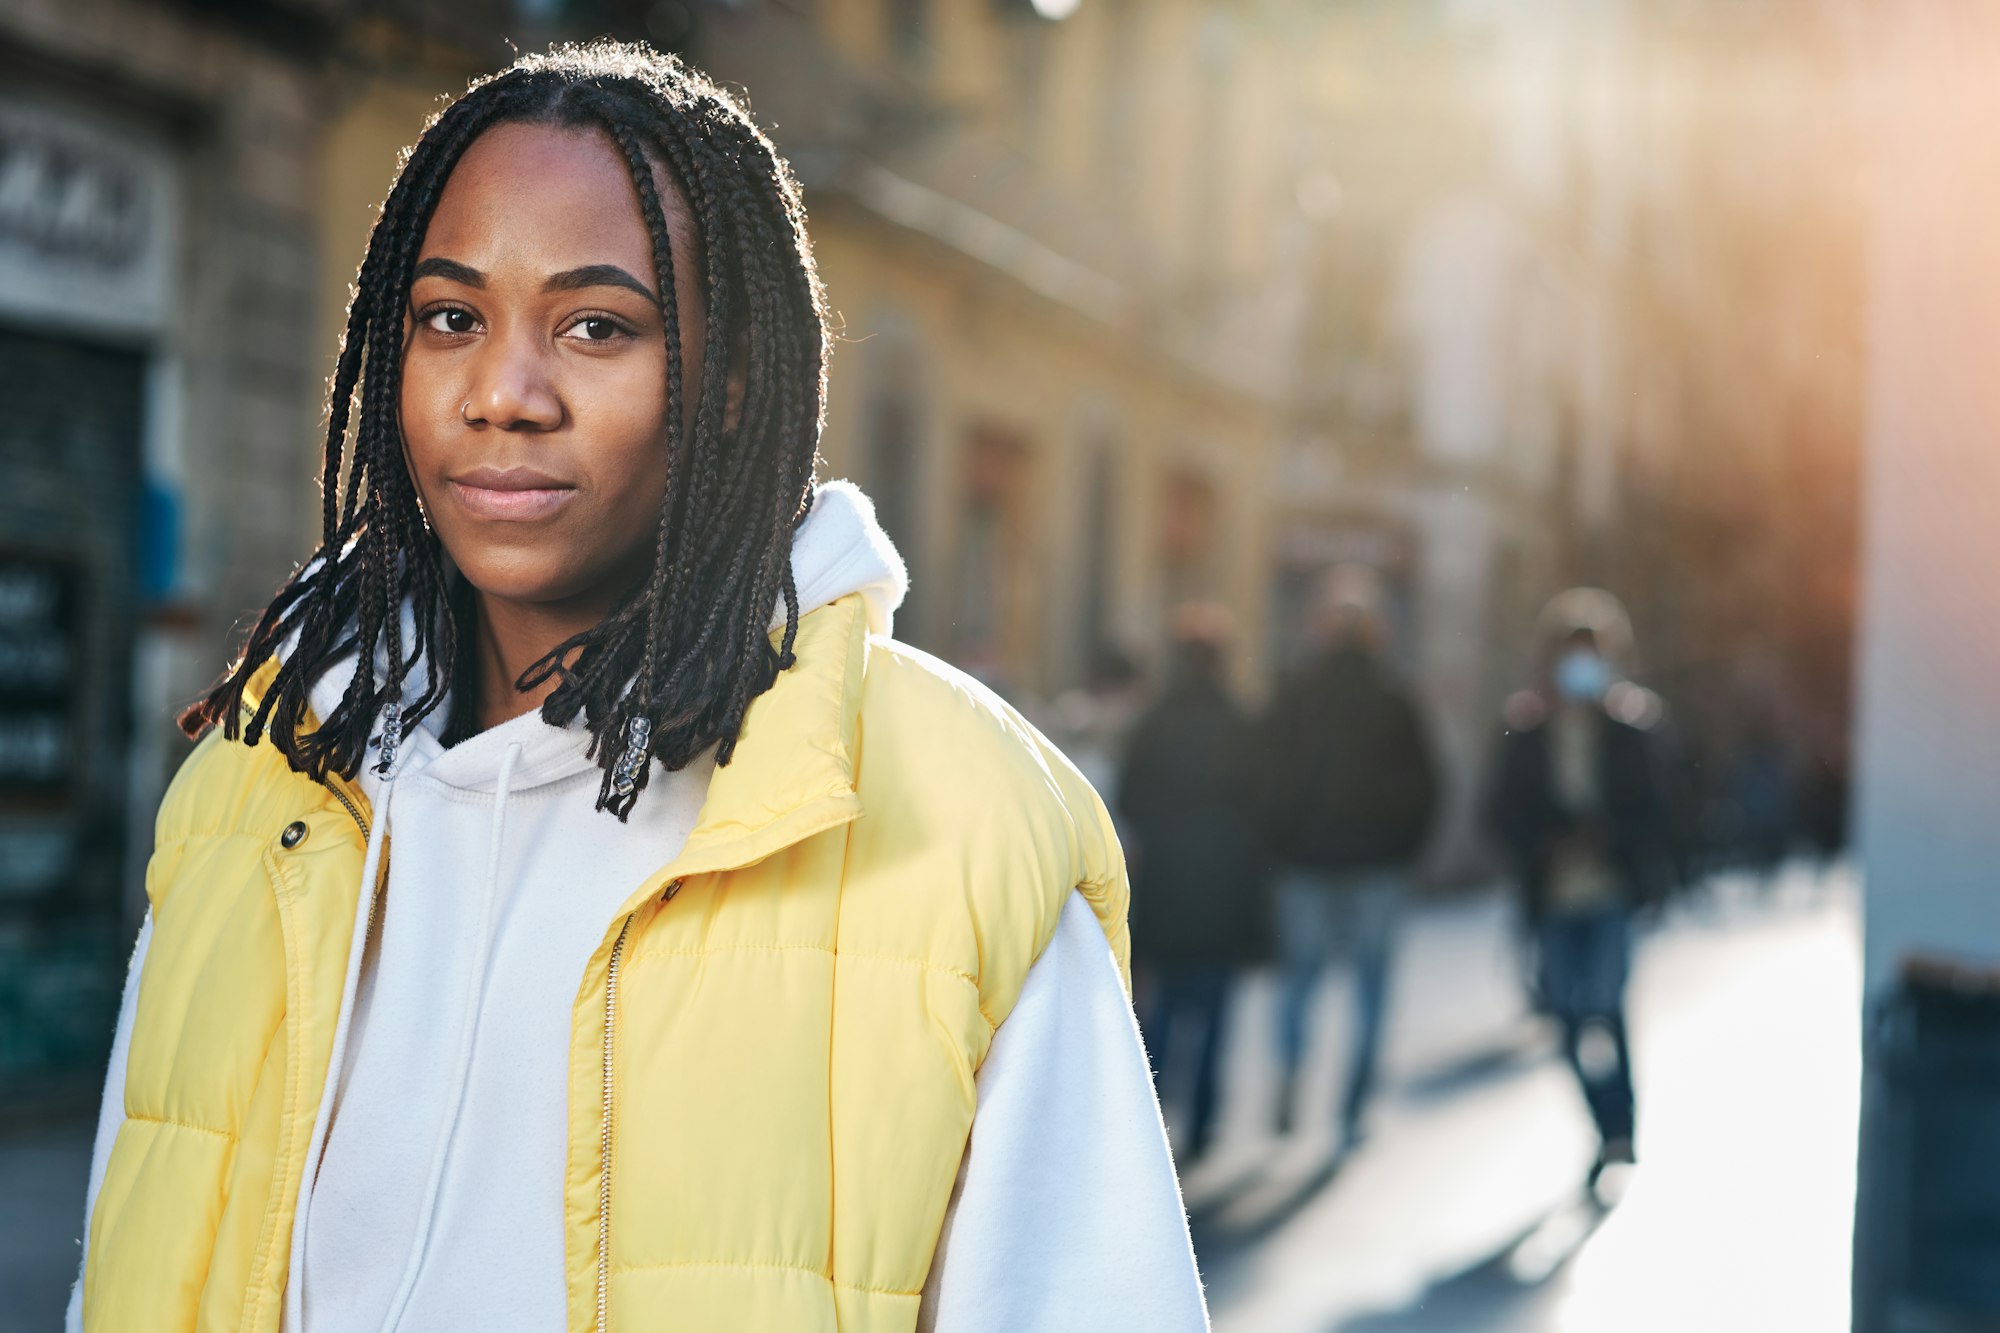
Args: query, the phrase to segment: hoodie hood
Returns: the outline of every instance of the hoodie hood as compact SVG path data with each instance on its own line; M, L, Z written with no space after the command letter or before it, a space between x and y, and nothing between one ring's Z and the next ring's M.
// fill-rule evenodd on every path
M854 593L864 598L870 632L884 637L893 633L893 616L907 594L909 578L903 559L876 518L874 505L854 483L840 479L818 486L812 510L793 538L792 565L802 615ZM773 629L785 623L782 601L773 614Z
M893 633L893 617L908 591L908 574L904 561L877 520L872 502L858 486L842 479L818 485L811 511L793 536L792 563L801 617L851 594L863 597L870 632L885 636ZM490 729L446 751L439 740L449 709L449 699L405 735L397 764L399 774L423 770L432 778L469 791L494 792L508 751L515 751L507 783L516 792L597 768L586 752L590 736L579 718L562 727L549 726L535 710ZM323 717L337 706L355 672L352 660L326 670L309 695L314 711ZM365 763L359 781L370 802L376 801L383 778ZM426 664L420 663L404 687L406 705L424 690ZM772 629L783 626L786 612L781 599L773 614ZM405 605L405 642L414 634L413 611ZM378 669L386 669L386 656L378 657Z

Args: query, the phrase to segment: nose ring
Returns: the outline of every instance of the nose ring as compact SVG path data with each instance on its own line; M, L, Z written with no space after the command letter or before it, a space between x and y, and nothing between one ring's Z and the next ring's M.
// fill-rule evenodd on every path
M473 424L469 416L470 401L466 400L461 406L460 415L461 421L465 424L469 426Z

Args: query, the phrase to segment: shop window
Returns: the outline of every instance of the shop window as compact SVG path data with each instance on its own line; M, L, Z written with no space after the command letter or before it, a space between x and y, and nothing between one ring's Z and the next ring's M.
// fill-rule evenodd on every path
M922 490L921 467L923 432L919 364L913 349L898 339L884 340L874 362L860 443L859 478L875 505L879 522L908 560L915 558Z
M130 945L121 918L133 657L140 554L134 538L143 505L138 481L145 361L134 353L0 330L0 491L0 1088L5 1099L61 1096L100 1077L118 1000L122 961Z
M1219 555L1220 499L1213 481L1194 469L1174 469L1165 478L1162 495L1160 537L1168 607L1187 601L1215 597L1219 592Z
M1107 34L1101 44L1104 62L1097 79L1100 106L1096 119L1099 171L1110 199L1129 202L1136 191L1138 176L1138 76L1143 50L1135 0L1106 0L1100 22Z
M931 36L929 18L930 0L884 0L884 19L890 50L900 59L913 66L922 67L929 63L931 52Z
M1075 640L1084 670L1116 644L1116 553L1118 549L1118 479L1120 467L1116 442L1104 440L1090 450L1086 469L1081 550L1081 593L1078 604Z
M991 424L973 428L965 448L961 506L955 549L953 598L949 609L951 653L961 666L1002 689L1022 686L1033 650L1029 632L1033 623L1030 515L1032 453L1022 435Z

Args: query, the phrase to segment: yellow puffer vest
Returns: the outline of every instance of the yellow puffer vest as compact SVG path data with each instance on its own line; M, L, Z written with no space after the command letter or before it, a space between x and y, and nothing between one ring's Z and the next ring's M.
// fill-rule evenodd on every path
M717 771L685 851L628 897L581 977L572 1013L564 1225L570 1330L910 1330L975 1109L974 1076L1074 886L1086 893L1124 966L1126 889L1121 856L1101 803L1061 756L991 694L928 657L867 634L860 598L844 599L803 619L794 667L751 707L733 763ZM147 882L155 930L139 994L121 1126L92 1215L83 1310L88 1330L277 1330L294 1213L342 996L369 812L349 785L321 786L291 771L277 751L209 736L186 762L163 803Z

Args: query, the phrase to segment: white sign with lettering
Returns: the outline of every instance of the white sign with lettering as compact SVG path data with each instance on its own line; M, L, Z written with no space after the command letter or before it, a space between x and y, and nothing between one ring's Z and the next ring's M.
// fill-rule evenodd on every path
M169 322L173 287L178 183L171 148L165 140L51 104L0 96L0 317L56 332L151 335Z

